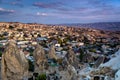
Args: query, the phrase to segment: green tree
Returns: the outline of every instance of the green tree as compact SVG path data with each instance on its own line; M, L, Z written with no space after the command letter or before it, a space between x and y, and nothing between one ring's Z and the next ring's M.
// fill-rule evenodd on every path
M62 41L66 44L68 40L68 38L66 38Z
M22 31L24 30L22 29L17 29L17 31L21 32Z
M38 80L46 80L47 76L46 78L46 74L41 74L35 79Z
M79 58L81 62L83 60L84 52L82 49L79 49L80 53Z
M28 60L29 66L29 71L33 72L34 70L34 65L32 61Z
M10 25L9 28L9 29L13 30L11 29L14 29L14 27Z
M39 35L38 33L37 37L41 37L40 33Z
M59 44L62 45L62 40L59 38L57 39Z
M2 52L0 52L0 57L2 57Z

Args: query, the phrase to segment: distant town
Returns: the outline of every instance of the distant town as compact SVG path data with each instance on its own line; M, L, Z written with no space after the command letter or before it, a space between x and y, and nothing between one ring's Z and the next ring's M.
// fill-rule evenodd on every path
M119 80L120 78L120 61L119 63L120 55L120 31L115 31L101 30L93 28L76 27L72 26L64 25L51 25L32 23L9 22L8 22L0 22L0 55L1 75L0 80Z

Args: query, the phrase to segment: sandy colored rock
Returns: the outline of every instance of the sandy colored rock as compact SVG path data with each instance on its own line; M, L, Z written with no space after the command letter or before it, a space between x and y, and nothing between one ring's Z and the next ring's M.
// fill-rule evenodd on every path
M69 64L70 63L74 63L75 58L75 54L71 48L68 52L68 56L67 56Z
M33 56L35 60L35 72L39 73L44 72L47 61L46 57L45 52L42 46L38 45L37 44L35 51L33 52Z
M2 80L22 80L26 78L27 80L28 70L28 63L22 51L19 51L15 43L13 42L9 42L7 45L6 49L2 56L2 64L1 68L2 76Z
M66 56L67 56L67 60L68 64L69 66L69 64L75 67L76 69L79 65L79 61L76 56L72 49L69 49L69 50Z
M113 70L109 67L102 67L98 70L93 71L89 74L92 76L97 75L105 75L109 76L114 77L116 71Z
M54 54L56 54L55 50L55 46L53 44L50 48L49 54L49 58L52 59L56 59L57 61L57 56Z

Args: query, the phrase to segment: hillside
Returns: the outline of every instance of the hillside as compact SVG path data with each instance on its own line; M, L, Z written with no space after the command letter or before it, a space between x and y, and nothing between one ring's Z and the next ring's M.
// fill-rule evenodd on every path
M120 22L100 22L98 23L89 23L83 24L79 23L67 24L60 24L58 25L71 26L69 27L73 26L78 27L91 28L99 29L103 30L116 31L120 31Z

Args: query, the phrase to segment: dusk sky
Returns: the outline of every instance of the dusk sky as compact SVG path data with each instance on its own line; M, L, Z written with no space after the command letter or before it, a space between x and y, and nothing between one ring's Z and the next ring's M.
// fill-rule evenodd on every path
M84 23L101 22L119 22L120 20L120 0L0 0L0 22L15 22L32 23L36 23L53 24L70 23Z

